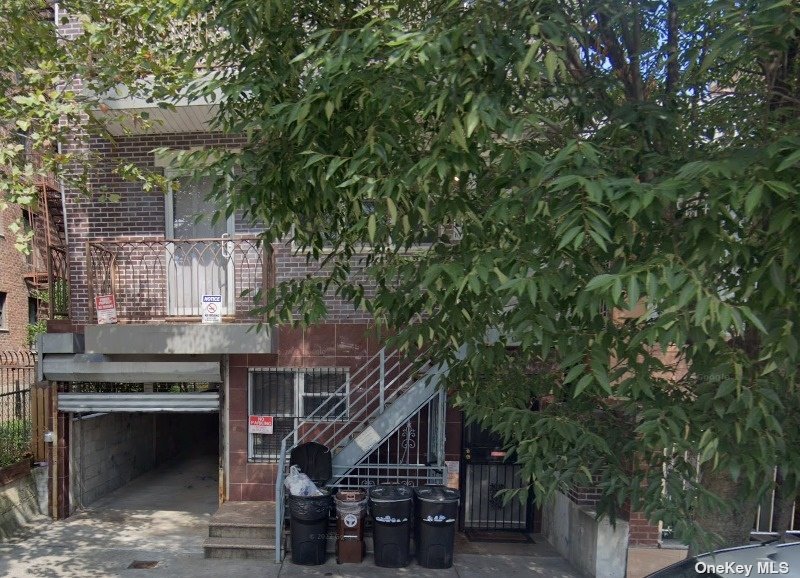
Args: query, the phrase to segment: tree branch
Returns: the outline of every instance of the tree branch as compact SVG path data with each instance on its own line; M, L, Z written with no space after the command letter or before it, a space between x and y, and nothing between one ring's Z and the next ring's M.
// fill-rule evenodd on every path
M665 89L667 100L667 104L671 105L677 90L679 75L678 48L678 9L674 0L669 0L667 12L667 41L666 43L667 55L666 80Z

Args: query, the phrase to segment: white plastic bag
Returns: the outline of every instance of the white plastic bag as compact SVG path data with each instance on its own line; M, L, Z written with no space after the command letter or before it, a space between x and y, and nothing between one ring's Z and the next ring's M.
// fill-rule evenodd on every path
M323 494L316 486L306 474L302 473L297 465L290 466L290 472L284 481L284 485L291 495L298 496L322 496Z

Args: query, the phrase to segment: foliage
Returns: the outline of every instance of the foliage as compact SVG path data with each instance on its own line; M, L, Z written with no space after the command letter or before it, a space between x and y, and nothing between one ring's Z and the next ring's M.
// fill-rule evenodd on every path
M326 316L325 292L336 293L397 330L398 345L426 347L451 363L450 386L469 415L503 434L523 465L523 475L541 498L576 484L598 483L603 495L599 511L614 518L630 504L674 527L682 538L699 541L697 512L720 510L724 504L697 481L696 469L726 474L741 494L728 508L753 505L780 464L794 492L800 471L797 366L800 145L798 134L800 10L794 2L769 3L589 0L577 3L560 1L345 3L230 0L196 4L215 9L214 27L225 32L206 46L205 61L220 71L215 82L198 90L221 89L220 126L248 137L248 145L217 157L217 174L237 173L229 190L218 189L228 215L237 209L268 226L267 241L290 240L311 258L325 261L318 275L284 282L263 297L269 322L314 322ZM517 380L484 387L479 377L516 362L524 367L553 357L560 369L552 380ZM495 327L519 348L512 360L502 341L486 342ZM554 401L538 412L529 411L531 399L546 396ZM439 238L421 251L413 247L433 231ZM468 353L462 362L454 355L462 344ZM610 313L639 307L635 316Z
M42 319L34 323L28 323L26 327L27 334L26 337L26 345L28 348L32 348L35 346L37 335L43 334L47 332L47 325L46 320Z
M12 465L24 459L30 454L31 434L31 425L29 421L21 420L17 419L0 423L0 468Z
M93 179L95 167L102 163L84 144L93 136L110 137L107 127L116 122L127 128L147 126L151 123L146 112L113 111L100 98L120 84L129 87L130 95L160 100L165 107L171 107L181 87L194 78L195 72L181 57L191 37L175 33L172 23L179 17L179 3L170 1L143 3L124 0L92 1L76 0L54 4L40 0L5 0L0 15L0 28L6 32L0 52L0 211L11 204L34 210L39 207L40 183L52 176L74 190L80 190L107 200L117 200L118 195L104 189ZM144 188L167 187L164 179L128 162L102 167L127 179L141 181ZM18 247L25 252L29 251L30 237L17 222L9 228L16 234Z

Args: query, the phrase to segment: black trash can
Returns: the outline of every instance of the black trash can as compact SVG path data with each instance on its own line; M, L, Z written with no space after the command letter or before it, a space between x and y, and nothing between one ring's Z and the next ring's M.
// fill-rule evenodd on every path
M305 565L320 565L325 563L328 525L331 508L333 504L333 498L327 490L321 490L325 494L321 496L289 496L288 501L290 515L291 559L294 564Z
M410 536L413 513L413 492L409 487L401 485L380 485L370 488L369 495L369 510L374 523L373 528L374 552L375 564L380 567L397 568L404 567L409 563L410 555Z
M416 513L415 536L416 557L420 566L433 569L443 569L452 567L455 531L455 525L458 513L460 494L457 490L441 486L425 486L414 489L416 501L415 508Z

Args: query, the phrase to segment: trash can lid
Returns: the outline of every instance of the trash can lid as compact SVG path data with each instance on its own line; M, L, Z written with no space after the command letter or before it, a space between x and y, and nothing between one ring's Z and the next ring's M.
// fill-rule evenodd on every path
M341 502L359 502L365 500L367 496L365 491L361 490L339 490L335 495L335 500Z
M423 487L415 488L414 491L418 499L428 502L445 503L457 502L460 498L460 493L456 490L442 486L425 486Z
M370 488L369 493L370 500L377 502L390 502L407 501L413 499L413 492L408 486L402 485L380 485Z

